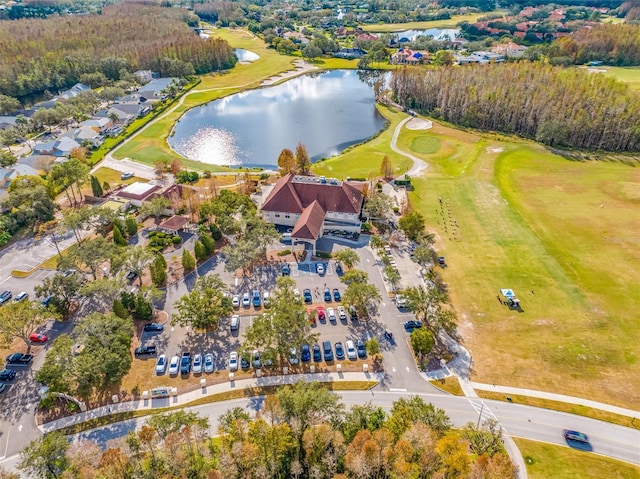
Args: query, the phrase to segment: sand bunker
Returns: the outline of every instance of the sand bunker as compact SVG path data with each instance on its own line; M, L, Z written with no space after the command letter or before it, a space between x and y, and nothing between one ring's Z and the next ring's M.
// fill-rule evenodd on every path
M426 130L432 128L432 123L431 121L419 118L413 118L405 125L407 129L412 130Z

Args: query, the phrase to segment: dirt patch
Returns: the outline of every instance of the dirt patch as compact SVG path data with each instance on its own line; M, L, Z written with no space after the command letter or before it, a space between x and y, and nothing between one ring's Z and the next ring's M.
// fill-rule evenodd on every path
M420 118L413 118L405 125L407 129L412 130L424 130L431 129L433 125L431 121Z
M504 148L502 147L487 147L486 150L489 153L500 153L504 151Z

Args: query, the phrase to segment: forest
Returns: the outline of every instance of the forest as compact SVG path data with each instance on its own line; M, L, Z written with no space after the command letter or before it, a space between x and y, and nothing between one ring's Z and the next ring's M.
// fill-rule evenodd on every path
M551 146L623 152L640 151L640 95L613 79L574 68L565 69L538 63L521 62L517 63L480 65L461 67L444 67L428 70L417 68L403 68L392 73L391 87L396 100L406 108L414 109L458 125L485 130L519 134Z
M219 418L216 439L209 436L217 427L195 413L180 411L150 417L140 429L115 442L111 441L105 451L89 440L70 444L60 432L50 433L23 450L20 468L32 477L145 479L182 478L238 479L253 478L302 478L411 479L415 478L506 479L516 477L516 468L504 451L500 426L491 419L477 427L470 422L464 429L453 429L443 411L417 397L402 398L394 403L389 414L379 407L369 404L354 406L348 411L337 396L318 383L298 383L295 387L279 389L276 394L267 396L258 417L252 419L247 409L237 407L228 411ZM48 467L59 472L56 476L47 475Z
M156 71L163 76L185 77L233 67L236 61L233 51L226 41L215 38L201 39L188 24L197 24L197 17L187 10L132 3L122 3L105 7L100 15L79 15L41 19L24 19L12 21L0 21L0 94L19 98L49 90L54 92L68 87L79 81L81 74L101 72L110 80L119 80L122 73L145 69Z
M549 52L551 56L560 57L565 56L571 58L573 64L583 64L590 61L602 61L608 65L627 66L640 65L640 24L610 24L606 23L589 28L583 28L576 31L572 35L560 38L553 44Z

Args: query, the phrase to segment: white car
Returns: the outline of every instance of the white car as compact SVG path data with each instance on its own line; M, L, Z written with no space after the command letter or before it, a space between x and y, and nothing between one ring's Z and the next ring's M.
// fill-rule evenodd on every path
M167 365L167 361L166 356L164 353L157 358L156 365L156 374L161 375L165 373Z
M240 299L239 295L234 295L232 300L232 304L233 308L239 308L240 306Z
M231 318L230 326L230 330L233 331L237 330L239 329L240 319L239 315L233 315Z
M193 361L193 365L192 370L194 374L197 374L202 372L203 363L203 359L201 354L196 354Z
M347 316L346 309L342 306L340 306L337 308L339 319L345 321L347 320Z
M250 295L247 291L243 296L242 303L243 307L250 307L251 302Z
M317 264L316 269L317 273L320 275L324 274L325 271L324 266L322 263L318 263L320 264Z
M299 290L300 289L294 289L294 296L296 301L300 302L301 300L301 294Z
M355 346L353 341L351 340L347 340L345 344L347 358L351 360L356 360L357 358L357 354Z
M25 300L29 297L28 293L23 291L24 292L20 292L17 296L15 296L13 301L16 302L20 302Z
M231 352L229 358L229 370L233 372L233 371L237 371L238 367L238 353L236 352Z
M209 373L213 372L214 368L213 356L210 352L204 356L204 372Z
M298 354L296 348L292 348L290 351L289 362L291 365L296 365L299 363L299 359Z
M336 316L335 311L333 308L329 307L326 311L327 312L327 316L330 322L331 321L336 321Z
M177 375L179 371L179 357L177 356L173 356L170 361L169 368L169 374L172 375Z

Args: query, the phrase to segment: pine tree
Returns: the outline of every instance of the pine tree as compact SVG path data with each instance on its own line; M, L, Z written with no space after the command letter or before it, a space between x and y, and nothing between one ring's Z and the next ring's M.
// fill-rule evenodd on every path
M134 217L130 215L126 217L125 223L126 229L128 236L133 236L137 233L138 227L137 223Z
M182 265L184 269L185 273L186 273L190 272L194 270L196 266L196 261L192 254L185 248L183 250L182 261Z
M153 315L153 309L150 303L144 299L143 295L139 294L136 299L135 309L133 314L135 319L146 321L152 319Z
M113 311L115 315L119 317L124 319L129 317L129 314L127 310L120 299L115 299L113 302Z
M156 287L161 286L165 282L167 274L166 272L167 264L165 259L162 254L158 254L155 260L150 266L150 273L152 282Z
M296 148L296 161L298 170L301 174L306 175L309 173L311 164L310 158L306 148L301 141Z
M210 236L206 234L202 234L200 238L201 243L204 245L206 252L207 255L212 255L215 251L215 243L214 239Z
M91 178L91 184L93 196L98 197L102 197L104 193L103 189L99 181L96 176L92 175Z
M196 259L201 262L205 259L206 259L207 255L206 249L202 242L200 241L196 241L194 247L194 251Z
M127 246L128 244L127 240L124 237L120 229L117 225L114 225L113 232L113 239L116 244L120 246Z

